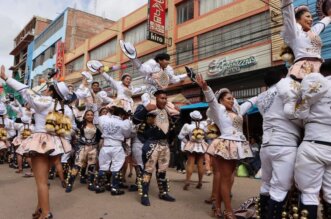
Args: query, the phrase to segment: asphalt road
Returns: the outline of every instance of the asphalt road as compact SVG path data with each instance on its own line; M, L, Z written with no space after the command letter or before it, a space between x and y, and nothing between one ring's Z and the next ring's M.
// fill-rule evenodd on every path
M211 190L212 182L212 176L205 176L203 186L201 190L195 188L197 177L196 173L193 174L193 182L189 191L183 191L182 188L184 184L185 175L177 173L173 169L169 169L168 174L170 181L171 194L178 200L172 204L158 199L158 191L155 178L153 176L150 192L151 207L142 206L139 201L139 197L137 193L126 192L123 196L112 197L109 192L98 194L88 191L85 185L80 184L78 179L76 180L73 191L67 195L62 188L58 179L52 180L50 189L51 210L55 219L111 219L122 218L129 219L146 218L171 219L178 218L183 219L188 218L192 219L211 218L211 206L204 203L204 200L209 197ZM0 165L0 219L29 219L36 206L37 199L35 183L33 178L23 178L21 175L14 173L14 169L8 168L8 165ZM244 178L236 178L233 190L233 207L236 208L248 198L258 194L260 184L259 180ZM134 182L134 177L126 179L130 182Z

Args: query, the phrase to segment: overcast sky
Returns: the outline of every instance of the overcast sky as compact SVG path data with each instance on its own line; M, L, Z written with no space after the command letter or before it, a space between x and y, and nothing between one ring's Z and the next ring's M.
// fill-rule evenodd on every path
M52 20L58 16L67 7L71 7L108 18L112 20L117 20L122 17L147 3L148 0L9 0L0 0L0 6L1 10L0 15L0 25L2 29L0 35L0 64L4 64L8 70L8 68L13 65L14 57L9 54L14 45L13 39L18 35L20 31L29 21L34 15L47 18Z

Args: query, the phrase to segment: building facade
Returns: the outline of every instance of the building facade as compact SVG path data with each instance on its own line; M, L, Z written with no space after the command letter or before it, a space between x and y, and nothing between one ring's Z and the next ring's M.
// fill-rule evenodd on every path
M30 70L27 80L32 87L37 85L40 77L47 77L47 74L55 68L60 68L62 57L58 57L62 54L59 51L60 46L65 52L71 51L78 47L85 42L85 39L89 38L101 32L110 26L113 22L113 21L91 14L71 8L67 8L64 12L59 15L42 33L29 44L28 49L28 66ZM67 71L71 71L71 69L67 67Z
M44 31L51 22L51 20L35 16L25 25L25 26L15 38L14 41L14 47L10 54L14 56L14 64L10 68L13 72L13 76L14 78L18 78L21 82L25 82L26 83L24 80L26 73L29 72L28 65L27 66L28 58L28 45L33 41L35 37L39 37L37 36Z
M72 83L78 83L81 78L80 72L86 70L86 61L93 59L98 59L106 65L125 64L129 67L122 71L114 72L113 77L119 79L121 74L130 73L133 77L133 86L139 86L143 84L143 79L128 59L120 50L118 42L121 38L135 45L140 60L145 61L153 57L160 52L167 52L171 57L171 64L175 70L176 74L185 74L185 66L192 67L195 71L204 75L213 89L218 89L222 87L227 87L232 90L237 98L244 99L258 94L265 89L263 78L268 71L275 70L285 74L287 70L283 62L279 57L280 49L283 44L280 34L282 23L280 0L272 0L267 3L257 0L168 0L166 11L166 44L162 45L146 40L147 31L147 4L115 22L110 28L87 40L79 47L65 54L65 67L71 69L70 73L66 71L66 81ZM179 84L173 85L168 88L170 94L182 93L191 103L202 101L203 96L199 88L188 79ZM323 49L324 58L331 56L331 43L326 38L331 30L329 27L322 35L323 40L327 42ZM98 74L95 78L103 87L108 86ZM308 0L311 7L315 6L315 0Z

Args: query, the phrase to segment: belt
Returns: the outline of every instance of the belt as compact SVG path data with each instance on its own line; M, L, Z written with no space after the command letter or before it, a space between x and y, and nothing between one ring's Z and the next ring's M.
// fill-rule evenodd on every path
M301 58L295 61L295 63L299 62L300 61L318 61L322 63L323 63L323 60L319 58L315 57L305 57Z
M312 140L303 140L305 141L318 144L329 146L331 146L331 142L320 141Z

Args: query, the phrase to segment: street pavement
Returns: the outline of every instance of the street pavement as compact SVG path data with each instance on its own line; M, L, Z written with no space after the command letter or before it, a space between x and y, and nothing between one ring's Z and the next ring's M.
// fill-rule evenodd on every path
M173 169L169 169L168 174L170 181L170 194L176 198L176 202L171 203L159 200L157 187L155 177L153 176L150 192L151 207L142 206L139 201L139 197L137 193L126 192L124 196L111 196L109 192L100 194L96 194L87 190L86 185L79 184L79 179L76 180L72 193L65 193L58 178L50 181L50 194L51 210L55 219L114 219L118 218L133 219L145 218L172 219L178 218L183 219L192 219L211 218L211 206L204 203L204 200L208 198L211 192L212 180L212 176L205 176L202 189L199 190L195 188L198 173L194 173L192 177L193 182L189 191L183 191L182 188L184 184L185 174L178 173ZM25 178L18 174L14 173L15 169L11 169L6 165L0 165L0 219L30 219L36 205L37 198L34 178ZM260 180L236 177L233 189L233 207L236 208L248 198L258 195ZM127 178L128 183L134 182L134 176L131 178Z

